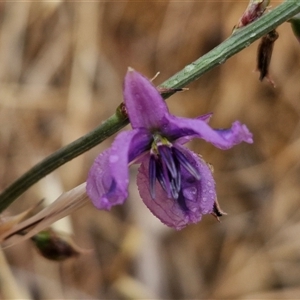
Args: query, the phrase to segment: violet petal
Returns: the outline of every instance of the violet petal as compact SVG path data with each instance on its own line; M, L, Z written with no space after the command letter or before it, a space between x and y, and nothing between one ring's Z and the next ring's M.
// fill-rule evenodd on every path
M164 116L168 111L166 104L154 85L145 77L132 69L129 69L125 77L123 95L124 93L124 100L127 110L130 121L133 128L141 128L154 129L159 128L163 126L162 121Z
M96 208L108 210L115 205L122 204L128 196L128 187L129 179L128 164L139 155L145 151L149 146L150 135L142 130L134 130L121 132L115 139L111 147L99 155L95 160L89 172L87 183L87 193Z
M181 173L181 195L180 202L169 197L158 182L156 182L155 189L156 198L152 199L149 189L149 179L148 175L149 161L149 156L146 157L140 167L137 178L137 183L140 195L142 199L151 212L165 224L178 230L183 229L187 224L196 223L200 221L203 214L210 214L213 210L214 201L216 198L215 183L210 169L204 161L197 155L188 149L183 147L179 148L187 158L191 164L201 175L201 179L197 180L187 171L183 168L180 169ZM186 211L182 208L186 206Z
M178 143L182 145L185 144L198 136L196 136L188 135L190 136L185 136L181 137L175 141L177 142L175 143ZM213 114L212 113L209 113L202 115L195 118L197 120L201 120L208 124Z
M239 121L235 121L230 129L214 129L210 127L207 123L199 119L194 119L182 118L178 117L168 114L164 117L168 120L168 125L164 128L164 133L172 139L176 139L179 138L180 144L182 140L181 137L187 136L191 136L201 138L211 143L217 147L224 150L233 147L233 146L242 142L253 143L252 134L245 125L240 123Z
M109 158L111 149L110 148L98 155L93 164L91 168L87 179L87 183L86 190L89 197L96 208L101 209L109 210L113 205L120 204L124 201L124 193L117 193L110 188L115 186L109 167ZM108 198L107 195L108 193L114 195Z
M149 166L149 184L151 197L154 199L155 197L155 191L154 186L155 188L156 174L156 165L155 157L152 155L150 155Z

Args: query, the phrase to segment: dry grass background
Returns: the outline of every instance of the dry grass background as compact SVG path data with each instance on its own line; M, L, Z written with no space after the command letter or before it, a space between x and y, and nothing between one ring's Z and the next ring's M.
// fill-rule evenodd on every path
M219 202L228 215L218 224L212 216L205 216L203 221L178 232L165 227L146 210L139 198L135 185L136 169L132 168L131 193L125 205L108 212L98 211L89 205L78 211L57 226L72 233L77 244L84 248L93 248L94 252L60 263L48 261L38 255L29 241L5 250L10 269L6 270L2 258L0 292L2 299L17 298L12 291L19 291L19 298L41 299L237 299L293 299L300 298L300 105L300 48L287 23L278 28L280 37L275 45L271 69L277 88L273 89L267 82L259 82L257 73L252 72L255 68L257 42L189 86L190 91L177 94L168 100L171 111L178 115L192 117L213 111L212 126L227 128L236 118L247 124L254 135L254 145L243 144L227 151L221 151L202 141L194 141L190 146L214 166ZM0 186L2 190L24 172L55 150L86 133L112 114L122 99L122 81L129 65L151 78L158 71L162 72L155 82L160 83L228 37L247 4L247 1L166 1L80 1L0 2ZM20 212L44 197L50 201L63 192L85 181L88 170L97 154L110 145L110 139L49 175L21 196L9 209L10 214ZM279 4L271 0L273 7Z

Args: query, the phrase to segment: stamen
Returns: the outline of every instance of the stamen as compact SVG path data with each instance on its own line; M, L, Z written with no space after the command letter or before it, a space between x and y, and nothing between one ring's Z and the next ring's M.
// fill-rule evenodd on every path
M170 144L167 139L159 134L153 134L153 142L151 148L151 155L149 163L149 176L150 192L152 199L155 199L155 189L156 179L157 179L162 188L166 193L168 198L172 198L177 201L184 211L188 210L181 188L182 180L182 171L181 166L197 180L201 179L200 173L190 162L185 155L178 149Z
M189 162L184 154L179 150L175 147L172 147L172 148L174 155L179 162L181 166L185 168L190 174L198 180L202 179L201 178L199 171L192 166L190 162Z
M170 173L172 178L176 178L177 176L177 172L175 164L173 157L173 154L171 149L169 146L161 145L158 148L159 155L160 155L162 160L166 165Z
M175 180L176 179L172 179L170 182L171 192L173 199L176 199L174 200L178 199L179 195Z
M174 181L177 192L179 193L179 192L181 188L181 176L180 167L180 163L177 158L175 154L174 156L174 160L176 169L177 171L177 175L175 179L174 177Z
M154 155L150 155L149 166L149 176L150 192L152 199L155 199L155 190L156 172L156 160Z
M179 196L177 200L178 203L180 207L184 212L188 212L189 210L189 209L186 204L185 198L183 194L182 190L179 191Z
M156 177L161 186L167 194L169 198L171 196L170 189L170 185L168 173L168 169L167 171L166 168L162 163L161 160L156 160Z

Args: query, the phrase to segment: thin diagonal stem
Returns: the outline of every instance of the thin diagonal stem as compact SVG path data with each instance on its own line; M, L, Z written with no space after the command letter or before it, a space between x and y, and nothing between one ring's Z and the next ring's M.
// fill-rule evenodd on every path
M169 88L180 88L184 87L204 74L216 66L223 63L229 58L243 49L247 47L256 40L300 12L300 0L288 0L283 3L253 23L239 30L218 46L194 62L188 65L183 69L159 86ZM129 123L125 116L117 112L92 131L82 137L60 149L47 157L24 174L4 190L0 196L0 212L6 208L19 196L23 193L36 182L62 165L97 145L107 138L115 133ZM167 99L172 93L165 96Z

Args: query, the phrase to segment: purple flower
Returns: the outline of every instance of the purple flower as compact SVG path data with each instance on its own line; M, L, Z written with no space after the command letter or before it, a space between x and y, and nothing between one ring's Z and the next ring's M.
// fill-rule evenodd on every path
M87 194L98 209L110 210L112 206L124 203L128 196L129 168L130 163L140 163L137 179L137 183L142 200L154 215L167 225L176 229L181 229L191 223L198 223L204 214L216 213L217 206L215 184L211 169L199 155L186 148L183 144L195 137L203 139L221 149L227 149L242 142L252 143L252 135L246 126L236 121L230 129L214 130L207 124L211 114L192 119L177 117L170 114L165 102L157 90L147 78L130 68L126 75L124 85L124 100L128 115L133 129L119 133L111 147L99 155L90 169L87 181Z

